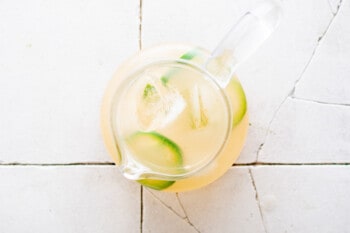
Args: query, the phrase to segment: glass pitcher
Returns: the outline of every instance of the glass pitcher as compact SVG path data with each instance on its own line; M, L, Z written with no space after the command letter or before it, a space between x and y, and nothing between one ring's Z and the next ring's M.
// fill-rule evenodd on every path
M134 180L147 187L158 190L179 192L199 188L212 182L222 176L235 161L239 155L244 143L248 127L247 101L243 88L234 73L238 65L251 55L275 29L281 15L280 5L270 2L263 5L245 14L226 36L212 53L196 46L180 44L165 44L141 51L129 59L121 65L108 85L102 105L101 124L104 141L113 160L126 178Z

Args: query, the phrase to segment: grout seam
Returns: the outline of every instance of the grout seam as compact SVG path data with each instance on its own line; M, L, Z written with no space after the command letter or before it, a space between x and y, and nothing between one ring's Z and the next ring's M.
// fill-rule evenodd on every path
M250 179L254 190L255 192L255 199L258 206L258 208L260 215L262 223L264 230L265 233L267 233L267 229L263 213L261 206L261 205L257 189L254 178L250 167L248 170Z
M253 162L249 163L237 163L232 165L232 167L256 166L345 166L350 165L350 162L323 162L325 163L319 162L309 162L301 163L303 162L298 163L298 162L293 163L289 162ZM113 163L107 162L100 162L102 163L94 162L86 163L52 163L48 164L34 163L0 163L0 167L50 167L81 166L110 166L112 167L117 166Z
M176 211L170 206L165 202L158 197L158 196L148 189L145 189L151 196L165 207L174 214L183 220L186 220L184 219L187 217L181 216L181 214Z
M251 163L245 163L233 164L232 167L240 167L251 166L255 167L260 166L346 166L350 165L350 162L331 162L319 163L315 162L297 163L292 163L274 162L253 162Z
M143 49L142 48L142 0L139 0L139 17L138 34L138 42L139 50ZM143 229L144 213L144 206L143 201L144 197L143 192L144 194L144 188L141 184L140 189L140 233L143 233Z
M199 229L192 223L187 213L186 209L185 209L183 204L180 199L179 194L180 193L176 192L176 198L181 208L185 215L184 221L185 220L197 233L201 233Z
M328 102L316 100L299 97L293 96L289 98L292 98L290 99L301 101L312 103L316 103L317 104L333 106L344 107L350 107L350 103L340 103Z
M144 213L143 198L143 187L141 184L140 189L140 233L143 233L143 218Z
M46 167L55 166L115 166L115 163L113 162L82 162L64 163L30 163L14 162L10 162L8 163L0 163L0 166L48 166Z
M142 0L139 0L139 23L138 30L139 28L138 32L139 36L138 34L138 40L139 50L143 49L142 48L142 7L143 3Z

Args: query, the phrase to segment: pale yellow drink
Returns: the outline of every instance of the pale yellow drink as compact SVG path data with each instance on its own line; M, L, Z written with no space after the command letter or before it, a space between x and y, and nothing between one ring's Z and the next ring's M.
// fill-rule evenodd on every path
M165 191L184 191L198 188L212 182L224 174L237 158L243 146L248 124L247 109L244 92L238 80L234 77L223 91L211 80L207 80L204 73L182 67L182 64L175 64L164 61L153 65L145 65L160 59L180 59L187 60L196 65L201 66L208 57L208 53L202 49L181 45L169 45L155 48L133 57L119 69L110 83L103 101L101 122L103 135L108 150L117 165L122 164L121 168L125 168L125 160L130 160L134 164L140 164L156 174L147 176L139 181L146 186ZM175 107L169 115L161 113L158 106ZM135 78L132 84L125 83L126 78L130 79ZM158 152L164 153L170 158L164 159ZM155 153L143 152L154 147ZM160 101L169 97L175 102ZM132 73L144 66L136 75ZM117 89L122 85L123 89ZM156 148L159 144L161 149Z

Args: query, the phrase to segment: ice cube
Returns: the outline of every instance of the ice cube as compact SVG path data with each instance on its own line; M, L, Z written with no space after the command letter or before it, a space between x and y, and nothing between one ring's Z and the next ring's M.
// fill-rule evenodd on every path
M153 131L164 127L176 119L179 114L185 109L186 103L180 93L173 87L168 84L164 84L159 77L154 77L152 74L144 86L143 92L141 97L139 103L137 111L140 128L144 131Z
M196 84L192 89L191 93L190 94L191 112L192 122L192 128L197 129L204 127L208 124L207 110L204 107L203 101L200 89Z

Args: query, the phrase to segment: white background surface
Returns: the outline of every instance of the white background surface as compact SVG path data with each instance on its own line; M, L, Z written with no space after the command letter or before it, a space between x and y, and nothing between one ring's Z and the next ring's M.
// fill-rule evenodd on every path
M165 1L161 0L101 1L94 0L60 1L18 1L2 0L0 6L0 232L203 232L307 233L350 232L349 212L350 172L350 51L350 0L284 0L285 13L279 28L254 56L237 71L248 96L250 117L249 133L245 147L237 163L218 181L204 188L192 192L173 194L150 191L124 179L113 165L103 145L99 127L99 110L102 96L108 81L119 64L142 47L148 47L163 42L187 42L211 49L241 15L260 1L230 0L203 1L199 0Z

